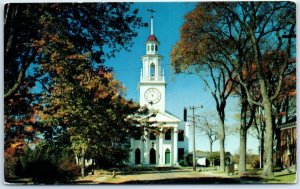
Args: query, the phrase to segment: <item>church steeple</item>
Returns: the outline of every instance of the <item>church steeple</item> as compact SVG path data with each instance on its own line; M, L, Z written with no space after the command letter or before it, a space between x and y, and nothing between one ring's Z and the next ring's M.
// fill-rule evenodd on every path
M142 58L143 63L143 67L141 71L141 77L140 81L143 82L156 82L165 83L164 72L162 68L161 62L164 58L162 56L158 54L158 46L160 43L154 34L153 19L153 15L151 18L150 31L150 35L147 39L146 43L146 54Z
M151 27L150 31L150 35L147 39L146 44L146 54L157 54L158 52L158 46L160 43L157 39L155 35L154 36L154 31L153 16L151 18L150 27Z

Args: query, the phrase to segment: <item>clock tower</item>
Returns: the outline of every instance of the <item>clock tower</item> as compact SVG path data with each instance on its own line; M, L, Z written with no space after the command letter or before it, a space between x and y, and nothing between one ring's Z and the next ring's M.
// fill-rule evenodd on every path
M189 132L185 132L186 128L185 123L165 109L165 98L166 84L162 65L163 57L157 53L158 51L160 43L154 34L153 29L153 17L151 17L151 32L145 43L145 48L146 52L144 56L141 57L142 65L139 84L139 100L140 106L147 106L150 110L149 117L150 126L154 130L143 128L145 132L142 132L140 136L136 136L131 139L131 147L132 151L130 153L129 164L133 165L168 166L177 166L179 158L182 158L184 154L188 152L188 141L186 140ZM153 12L153 10L149 10L148 11ZM155 114L151 113L155 112Z
M158 54L158 47L160 43L154 34L153 29L153 17L151 17L151 31L150 35L145 43L146 49L146 54L141 57L142 63L142 67L140 77L139 89L140 103L141 106L147 105L148 109L158 110L161 112L165 112L165 90L166 84L164 76L164 71L161 64L163 57Z

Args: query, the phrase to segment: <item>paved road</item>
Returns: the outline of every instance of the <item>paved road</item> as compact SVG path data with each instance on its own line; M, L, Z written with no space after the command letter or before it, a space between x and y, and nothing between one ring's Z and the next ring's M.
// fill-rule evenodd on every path
M214 184L218 183L231 184L252 184L259 183L259 179L251 179L251 180L243 178L239 178L238 176L229 176L225 174L217 174L213 172L209 171L199 172L193 172L189 170L184 170L180 169L178 170L174 170L154 172L148 171L138 173L134 172L134 173L121 174L121 173L117 174L116 178L112 178L112 174L108 172L100 174L90 175L81 179L77 180L77 184Z

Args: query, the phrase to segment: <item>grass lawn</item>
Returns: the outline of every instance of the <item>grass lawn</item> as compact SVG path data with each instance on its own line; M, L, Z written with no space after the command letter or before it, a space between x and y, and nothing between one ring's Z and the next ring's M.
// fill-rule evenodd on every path
M276 183L296 183L297 179L297 174L295 173L291 173L284 171L282 172L275 172L274 174L274 178L270 179L264 179L264 183L269 183L267 184Z

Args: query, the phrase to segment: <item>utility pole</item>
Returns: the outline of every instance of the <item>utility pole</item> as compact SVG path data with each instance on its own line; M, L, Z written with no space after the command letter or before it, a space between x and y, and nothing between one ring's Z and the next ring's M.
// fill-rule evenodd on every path
M185 106L184 109L184 121L188 120L186 119L187 113L187 108L191 110L192 110L192 115L193 131L193 171L196 171L196 151L195 147L196 149L195 135L195 131L196 123L195 119L196 117L195 113L195 109L199 108L203 108L203 106L201 105L197 107L195 106L190 106L186 108Z

